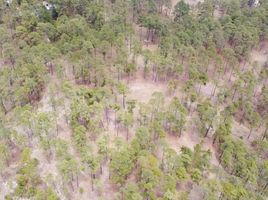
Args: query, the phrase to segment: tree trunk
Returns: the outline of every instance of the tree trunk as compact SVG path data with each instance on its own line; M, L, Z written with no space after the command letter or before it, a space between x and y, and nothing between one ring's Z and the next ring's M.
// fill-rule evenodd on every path
M179 137L181 137L182 133L182 128L180 128L179 131Z
M147 64L145 64L144 67L143 74L143 78L146 79L146 74L147 68Z
M236 95L237 89L237 87L234 91L232 98L232 102L233 101Z
M231 80L231 79L234 69L234 67L232 67L232 69L230 73L230 75L228 81L229 83Z
M244 60L244 63L242 68L242 72L244 72L246 64L246 60Z
M261 194L265 191L268 186L268 181L263 188Z
M9 159L8 158L4 159L6 160L6 164L8 168L9 166Z
M74 187L72 181L70 181L71 188L74 193Z
M150 28L148 29L147 30L146 42L146 46L148 46L149 41L150 37L150 32L151 32Z
M190 101L189 110L190 117L192 113L191 109L192 111L191 107L192 109L192 101Z
M140 27L140 40L142 43L142 27Z
M117 72L117 79L119 83L120 77L120 69L118 67Z
M123 93L123 107L125 110L125 95Z
M108 114L108 108L106 106L105 111L105 115L107 127L109 127L109 122L110 122Z
M0 104L3 110L4 110L4 114L6 115L7 113L7 109L6 109L2 99L1 98Z
M207 136L212 125L213 124L210 124L206 131L205 137L207 137Z
M127 126L127 135L126 133L127 138L126 136L127 142L129 138L129 130Z
M91 172L91 190L94 191L94 176Z
M252 127L250 130L250 132L247 138L248 139L249 139L252 133L253 129Z
M102 163L100 163L100 172L102 175L103 172Z
M76 172L76 181L77 189L79 186L78 173L79 172Z
M59 126L57 122L57 118L56 121L56 136L58 136L59 130Z
M225 61L225 62L224 75L225 75L227 71L227 65L228 67L227 62L228 61Z
M254 92L253 97L255 98L258 92L258 88L260 88L257 86L260 86L256 84L254 88ZM262 87L261 86L261 88L262 88Z
M240 125L241 125L245 116L245 111L244 111L242 116L240 120Z
M116 112L115 110L114 123L114 128L116 128L117 120Z
M267 137L268 127L268 126L267 126L263 134L262 140L263 140Z
M212 93L211 94L211 98L215 96L215 94L218 84L218 80L214 88Z
M198 92L199 95L201 91L201 88L202 84L200 84Z
M213 141L213 146L215 144L217 137L214 136Z

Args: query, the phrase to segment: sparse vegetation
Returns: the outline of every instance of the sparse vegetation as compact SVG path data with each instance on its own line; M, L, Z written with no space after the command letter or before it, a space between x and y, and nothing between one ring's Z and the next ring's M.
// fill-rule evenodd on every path
M268 196L268 0L203 1L185 0L54 0L45 1L29 0L0 0L0 200L24 199L49 200L65 199L150 200L181 200L192 199L215 200L266 200Z

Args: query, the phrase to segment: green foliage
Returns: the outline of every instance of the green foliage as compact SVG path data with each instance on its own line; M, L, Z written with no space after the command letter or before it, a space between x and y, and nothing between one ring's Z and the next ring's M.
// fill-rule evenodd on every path
M1 141L0 144L0 166L1 170L4 170L6 166L7 168L9 165L9 160L11 156L11 153L10 148L7 143L6 143L3 141Z
M38 164L38 160L36 159L32 159L31 156L31 149L27 148L23 150L21 157L21 166L17 173L17 187L15 188L14 195L20 198L27 198L44 199L48 199L55 200L59 198L57 196L51 188L49 188L45 190L41 190L42 181L39 175L38 174L38 170L37 168Z
M146 196L150 196L148 197L153 198L155 197L154 190L157 185L159 182L161 175L161 171L158 166L159 166L158 162L156 157L147 152L144 152L144 155L140 156L138 160L139 176L141 188L143 188L144 194Z
M111 193L111 198L136 200L149 199L178 200L192 198L196 188L202 197L207 200L224 199L266 199L268 191L267 177L268 133L267 112L268 114L267 62L262 58L268 36L268 7L267 0L260 1L259 5L253 6L254 1L223 0L219 1L206 0L192 6L189 1L180 0L173 6L171 0L110 0L105 1L93 0L48 0L49 10L41 1L33 0L0 1L0 173L3 184L16 181L14 191L7 195L5 199L59 199L57 195L67 199L87 198L87 192L83 192L85 181L91 180L91 188L98 199L107 198L102 194L104 187L109 189L107 174L117 186ZM140 102L133 89L134 81L142 87L147 87L146 82L152 81L147 93L152 95L148 102ZM42 179L46 169L54 169L46 182ZM199 142L197 132L204 136L203 141ZM52 188L58 189L56 195ZM93 191L96 182L97 190Z
M187 113L186 109L182 106L178 98L176 97L174 97L170 104L168 108L167 115L167 119L168 127L166 128L168 131L169 132L174 133L179 136L181 136L183 128L184 128L186 121L186 117Z
M111 179L116 183L123 184L126 180L127 176L129 175L132 170L134 166L133 160L133 156L131 152L131 149L126 148L116 152L118 151L112 153L111 158L110 166L111 175Z
M213 125L213 121L216 115L216 111L208 101L206 101L203 103L198 105L197 109L198 113L201 123L201 132L205 137L207 136L210 129Z
M142 200L143 198L140 192L139 193L139 188L133 183L128 183L122 190L122 194L124 199L135 200Z
M183 0L179 1L175 6L174 11L175 19L173 20L178 21L179 21L180 17L184 17L183 16L188 14L190 10L190 8L189 4L185 3L185 1Z

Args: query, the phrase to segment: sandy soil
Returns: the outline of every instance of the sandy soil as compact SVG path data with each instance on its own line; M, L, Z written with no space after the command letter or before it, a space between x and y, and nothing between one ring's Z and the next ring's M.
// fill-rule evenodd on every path
M210 82L205 85L201 85L200 93L207 98L210 98L215 86L216 85L211 82ZM216 96L216 91L215 94Z
M240 138L243 139L244 143L247 144L248 147L250 147L252 141L259 139L262 137L261 133L258 129L254 129L251 134L250 138L248 140L248 136L250 132L250 130L246 125L238 123L238 122L234 120L233 122L232 129L232 133L236 138Z
M113 196L117 191L115 185L110 182L109 175L108 162L103 165L103 172L99 177L99 181L95 185L95 191L91 191L91 182L90 175L82 172L79 176L79 187L84 189L84 191L81 195L77 187L71 198L75 199L88 199L97 200L101 198L109 200L114 199ZM153 82L149 76L146 80L142 77L142 73L139 71L134 79L125 82L128 84L130 90L127 99L134 99L140 102L148 102L154 92L162 92L165 97L165 101L168 102L173 96L169 96L167 93L167 86L165 82ZM193 149L195 145L203 141L203 147L205 150L210 149L212 154L211 164L216 166L220 165L216 156L216 151L212 144L212 140L211 136L204 139L199 137L197 130L194 129L191 123L193 116L188 119L189 122L186 129L183 133L181 137L177 137L167 134L166 139L167 143L179 154L181 146L186 146ZM59 183L61 178L58 177L57 160L53 159L49 162L47 160L39 146L38 141L34 140L33 143L33 148L32 157L38 159L40 163L39 168L41 177L45 178L48 173L52 174L55 182ZM64 104L58 112L58 119L57 119L59 131L57 137L67 141L71 144L71 135L72 133L70 127L66 121L66 113L70 106L67 99ZM243 138L245 143L249 145L251 141L259 137L258 132L254 130L254 132L249 140L247 138L249 130L245 125L241 125L234 120L232 131L233 135L239 138ZM267 52L268 42L261 51L257 50L253 50L250 55L251 63L255 61L262 66L267 59L268 50ZM49 101L49 92L47 87L39 104L38 109L39 112L51 112L52 108ZM205 97L210 97L214 84L210 82L204 86L201 86L201 94ZM62 61L62 63L65 67L65 72L68 79L73 83L75 83L71 70L71 66L66 61ZM0 185L1 191L0 200L1 200L3 194L7 194L10 190L8 184L4 183L0 180ZM112 140L117 136L112 119L110 125L107 130L110 134ZM150 43L148 46L144 45L142 49L156 50L157 46ZM60 186L57 183L57 188L55 188L61 199L66 199L62 193ZM69 144L69 150L71 155L78 159L75 149ZM138 68L142 69L143 65L143 59L140 55L137 60ZM191 5L195 5L200 1L194 0L188 0L187 2ZM120 128L119 135L120 137L125 138L125 131ZM58 84L56 79L53 77L49 84ZM134 134L135 125L130 131L130 137L135 135ZM178 88L175 94L180 99L181 95ZM177 0L172 1L173 6L179 1ZM62 97L62 94L58 93L58 98ZM111 114L111 119L114 117ZM146 33L145 30L142 31Z
M261 51L260 49L256 49L252 50L252 52L250 54L250 62L252 63L257 62L260 66L264 66L263 65L268 59L268 42L264 42L260 45L262 46Z
M164 83L157 82L157 83L154 82L149 79L146 80L142 77L137 75L137 78L129 83L130 93L127 98L139 100L137 101L141 102L148 102L153 92L161 92L165 95L166 99L165 97L166 102L171 101L169 100L173 97L166 96L167 92L166 84ZM190 122L188 124L191 126L185 131L183 133L181 137L177 137L172 135L167 134L166 139L168 144L175 150L179 153L182 146L186 146L192 149L193 149L196 144L200 143L202 139L199 136L196 130L195 131L190 123L191 123L192 118L189 117L188 121ZM218 165L218 160L217 160L214 147L212 145L212 141L210 138L206 138L203 142L203 148L207 150L209 148L212 152L212 159L211 161L213 165ZM201 93L206 97L210 97L211 92L213 88L214 87L212 83L210 83L205 86L201 86ZM181 95L177 92L176 91L176 95L180 98Z
M211 138L200 138L197 132L193 131L184 131L181 137L177 137L172 135L167 134L166 139L167 142L170 146L172 148L178 153L180 152L181 147L185 146L193 150L195 145L200 143L201 142L202 142L204 151L209 149L212 153L211 162L212 165L217 166L219 165L219 162L217 158L216 157L216 151L212 144L212 142Z
M157 83L139 78L129 83L130 93L128 96L129 99L133 99L137 100L141 102L147 102L151 97L154 92L162 92L165 96L166 91L165 84Z

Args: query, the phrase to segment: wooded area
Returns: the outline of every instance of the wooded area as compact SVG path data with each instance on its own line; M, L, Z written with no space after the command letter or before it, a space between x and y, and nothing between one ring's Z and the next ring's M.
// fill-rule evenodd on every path
M268 0L92 0L0 0L0 200L32 199L37 200L85 200L218 200L264 200L268 198Z

